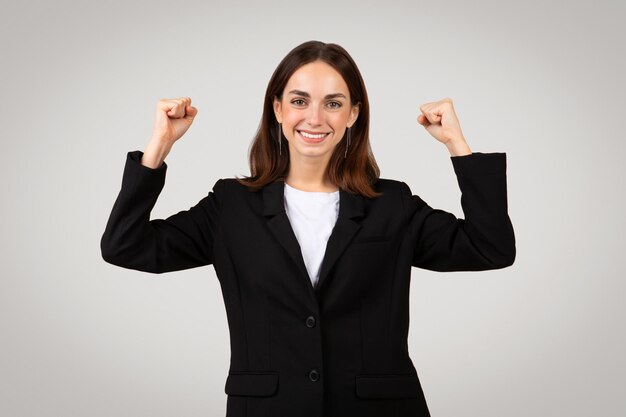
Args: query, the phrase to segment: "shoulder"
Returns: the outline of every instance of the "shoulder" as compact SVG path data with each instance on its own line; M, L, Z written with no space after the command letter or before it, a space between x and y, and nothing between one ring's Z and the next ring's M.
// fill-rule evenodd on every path
M255 192L251 188L241 183L238 178L234 177L225 177L217 180L216 184L221 184L219 185L229 192Z
M395 198L411 192L411 191L406 183L400 180L388 178L379 178L374 185L375 190L379 192L392 198Z
M218 179L216 183L222 183L224 187L231 188L236 187L245 188L245 186L240 183L239 182L236 178L232 177L226 177Z
M387 191L396 191L401 189L403 182L399 180L387 178L378 178L374 185L378 190L382 192Z
M256 191L241 183L238 178L234 177L223 177L216 180L213 186L213 191L217 193L221 193L230 196L239 196L243 198L256 197L256 198L260 197L263 193L262 191L270 185L267 185L261 189Z
M223 177L215 180L214 184L214 188L216 186L227 188L239 188L243 189L247 188L236 179L238 178L232 177Z
M388 178L378 178L373 185L374 190L382 194L378 197L373 199L372 203L385 206L390 205L397 208L397 205L403 205L403 197L410 194L411 192L406 183L400 180Z
M424 200L418 195L413 193L409 185L403 181L395 179L387 179L379 179L376 186L376 189L383 194L383 201L389 202L389 204L398 205L404 208L411 206L421 207L425 204Z

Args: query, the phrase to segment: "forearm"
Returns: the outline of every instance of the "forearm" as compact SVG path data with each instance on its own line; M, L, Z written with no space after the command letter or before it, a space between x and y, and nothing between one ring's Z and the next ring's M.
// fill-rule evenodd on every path
M141 160L141 164L147 167L154 169L159 168L162 164L172 148L172 144L166 142L157 138L152 138L148 144L144 152Z

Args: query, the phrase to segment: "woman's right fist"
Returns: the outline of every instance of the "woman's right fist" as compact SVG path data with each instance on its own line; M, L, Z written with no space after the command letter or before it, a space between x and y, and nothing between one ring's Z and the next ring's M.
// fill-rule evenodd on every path
M172 144L185 134L191 125L198 111L195 107L191 106L191 98L187 97L172 99L162 99L157 102L155 120L152 136L152 138Z

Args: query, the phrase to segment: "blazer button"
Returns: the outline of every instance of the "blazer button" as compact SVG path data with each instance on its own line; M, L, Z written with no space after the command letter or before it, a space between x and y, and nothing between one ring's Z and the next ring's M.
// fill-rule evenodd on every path
M315 369L314 369L309 372L309 379L314 382L318 381L320 376L319 377L319 372Z
M306 320L306 326L310 328L315 327L316 323L315 317L311 316L308 316Z

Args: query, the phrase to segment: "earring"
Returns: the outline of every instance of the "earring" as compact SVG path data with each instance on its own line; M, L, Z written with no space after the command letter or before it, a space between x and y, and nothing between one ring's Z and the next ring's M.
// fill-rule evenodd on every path
M347 131L347 144L345 149L344 158L344 160L347 156L347 151L350 144L350 130L351 130L348 126Z
M281 136L282 131L281 124L279 121L278 126L278 136L277 134L279 145L279 155L282 155L282 141Z

